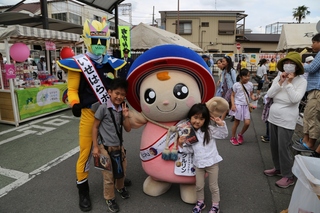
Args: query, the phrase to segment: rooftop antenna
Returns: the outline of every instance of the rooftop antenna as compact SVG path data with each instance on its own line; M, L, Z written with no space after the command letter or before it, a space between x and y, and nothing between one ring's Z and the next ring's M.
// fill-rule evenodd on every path
M217 10L216 5L217 1L216 3L217 0L215 0L215 10Z

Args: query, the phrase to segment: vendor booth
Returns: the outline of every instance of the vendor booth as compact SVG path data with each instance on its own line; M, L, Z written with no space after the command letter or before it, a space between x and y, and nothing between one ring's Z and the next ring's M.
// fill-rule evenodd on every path
M141 23L135 27L131 30L131 50L140 51L144 51L153 47L156 46L164 44L174 44L186 47L191 49L197 52L204 52L201 48L182 37L178 35L165 30L142 23Z
M38 73L38 78L36 79L30 75L28 66L23 61L18 62L10 61L10 56L13 56L11 51L13 46L18 44L22 46L25 45L37 45L46 46L46 50L48 51L53 47L58 49L64 46L68 46L75 47L80 41L80 35L72 33L35 28L17 25L13 25L5 28L0 28L0 42L5 44L7 63L1 65L1 73L0 78L1 82L0 93L0 122L11 124L18 126L22 122L46 115L69 108L67 101L67 85L65 82L50 80L46 73ZM19 80L24 82L23 86L19 85Z
M316 23L310 23L306 24L283 24L282 29L278 44L276 51L285 52L292 51L294 50L299 52L305 48L310 49L311 51L312 40L311 42L312 37L318 33L316 27Z

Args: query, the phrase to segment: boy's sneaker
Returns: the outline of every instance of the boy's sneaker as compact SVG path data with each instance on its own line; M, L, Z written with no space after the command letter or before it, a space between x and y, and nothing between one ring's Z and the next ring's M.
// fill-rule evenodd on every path
M237 140L239 145L241 145L242 144L244 140L243 139L243 135L239 133L237 136Z
M106 200L107 205L109 210L112 212L117 212L119 211L119 207L115 200L116 199L109 199L111 200Z
M209 213L219 213L220 212L219 207L220 206L217 206L213 205L210 210Z
M283 178L280 179L280 180L275 183L275 185L281 188L287 188L292 185L294 185L295 181L294 183L294 178L283 177Z
M120 193L121 197L121 198L126 199L130 197L130 195L125 186L124 188L123 188L119 190L118 189L116 190Z
M206 206L204 203L204 202L197 201L196 206L193 208L192 213L201 213L201 212Z
M269 177L273 176L277 176L275 175L280 176L281 176L281 174L280 170L276 170L275 168L272 169L264 170L264 174L267 176L271 176Z
M236 138L234 137L233 136L230 140L231 144L235 146L238 146L239 144Z

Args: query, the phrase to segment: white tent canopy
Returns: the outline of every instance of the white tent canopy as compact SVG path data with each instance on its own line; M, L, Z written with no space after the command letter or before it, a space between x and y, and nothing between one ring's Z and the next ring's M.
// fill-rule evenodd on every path
M189 48L197 52L203 52L203 50L199 47L180 36L176 34L167 31L156 27L150 26L146 24L140 23L138 26L134 27L131 31L131 49L134 50L144 50L163 44L175 44Z
M312 40L311 42L312 37L318 33L316 29L316 23L312 23L308 24L283 24L282 29L280 37L276 51L285 51L291 49L298 49L311 48Z

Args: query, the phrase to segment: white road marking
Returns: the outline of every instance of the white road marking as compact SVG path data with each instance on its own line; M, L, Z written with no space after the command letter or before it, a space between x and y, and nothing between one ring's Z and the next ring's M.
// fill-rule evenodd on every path
M32 179L36 176L41 174L41 173L46 171L72 156L78 152L79 152L79 147L77 147L60 156L28 174L29 173L23 173L18 171L7 169L0 167L0 175L4 175L11 178L17 179L17 180L6 186L0 189L0 198L4 196L10 192L11 191L26 183Z
M0 174L14 179L18 179L24 176L29 175L29 174L22 172L14 170L4 168L0 167Z
M46 125L61 126L65 124L70 122L70 121L65 119L61 119L55 118L57 119L54 119L50 121L43 123Z
M18 130L17 131L21 132L27 130L32 129L36 129L45 130L43 131L36 131L36 135L42 135L48 132L55 130L57 128L52 127L48 127L36 125L31 125L31 126Z
M22 128L25 128L26 126L30 126L40 123L44 122L49 120L49 121L54 119L57 118L62 117L71 119L76 117L70 116L66 116L62 114L62 115L51 116L51 117L40 118L36 120L30 122L30 123L24 125L18 126L20 127L15 127L11 129L9 129L5 131L0 132L0 135L2 135L6 134L10 132L16 131Z
M18 134L14 136L1 141L0 142L0 146L4 144L18 139L31 134L42 135L48 132L57 129L51 126L60 126L70 122L71 119L75 119L75 116L67 116L63 114L49 117L41 118L30 122L30 123L4 131L0 132L0 136L12 132L18 132ZM10 184L0 189L0 198L4 196L13 190L26 183L35 177L55 166L79 152L79 146L75 148L51 161L37 169L29 173L26 173L1 167L0 168L0 175L2 175L16 180ZM42 125L51 125L50 127ZM37 125L39 123L43 124Z
M16 135L10 138L8 138L4 140L0 141L0 145L2 145L11 141L24 137L24 136L36 133L37 131L28 130L23 133L18 135Z

